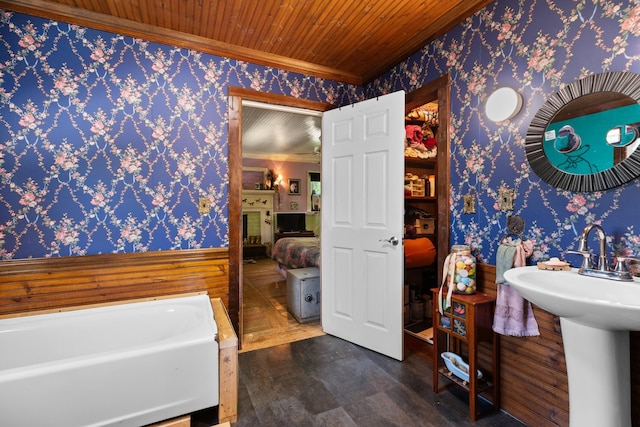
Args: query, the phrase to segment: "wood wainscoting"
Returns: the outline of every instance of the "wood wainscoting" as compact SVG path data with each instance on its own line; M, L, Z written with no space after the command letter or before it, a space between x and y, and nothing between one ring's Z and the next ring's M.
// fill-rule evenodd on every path
M75 306L206 291L210 298L220 298L227 308L229 303L229 257L228 248L216 249L173 250L137 253L90 255L0 261L0 316L39 310L47 310Z
M501 389L501 408L530 426L569 426L569 399L566 366L559 318L534 305L535 316L540 332L539 337L513 337L500 335ZM631 332L632 425L640 427L640 332ZM488 294L497 295L497 288L495 282L496 270L494 265L478 264L478 290Z

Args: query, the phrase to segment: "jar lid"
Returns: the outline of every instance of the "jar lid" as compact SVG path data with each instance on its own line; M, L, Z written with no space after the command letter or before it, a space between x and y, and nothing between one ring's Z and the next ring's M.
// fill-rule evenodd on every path
M454 245L451 247L451 251L454 252L458 253L463 252L470 252L470 247L467 245Z

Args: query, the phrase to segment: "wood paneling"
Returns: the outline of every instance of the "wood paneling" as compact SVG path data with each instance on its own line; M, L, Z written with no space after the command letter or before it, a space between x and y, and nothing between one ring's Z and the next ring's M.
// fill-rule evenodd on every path
M262 0L254 2L229 1L139 0L130 3L117 0L92 1L82 0L1 0L0 7L44 17L200 51L358 85L363 85L378 77L491 2L493 0L432 0L428 2L418 2L411 0L375 0L364 2L349 2L341 0L321 0L302 2L290 0Z
M214 297L211 301L215 321L218 327L219 359L219 398L218 417L220 422L237 422L238 414L238 396L239 378L238 355L238 346L239 342L230 320L228 313L221 299Z
M228 100L228 114L229 120L228 149L229 190L228 195L229 217L229 257L231 269L229 276L229 299L226 305L231 320L241 340L243 335L241 315L242 299L241 283L242 271L242 192L242 149L241 145L242 125L241 116L242 98L230 94Z
M52 258L28 259L3 261L0 273L0 315L61 308L66 307L202 291L206 291L211 298L219 298L228 306L230 265L227 249L200 249L194 250L161 251L140 253L110 254Z
M534 305L534 312L540 331L540 337L520 337L500 336L501 348L500 356L501 368L501 408L530 426L569 426L569 399L566 366L559 318ZM640 332L631 332L632 422L634 426L640 426ZM496 296L495 266L478 263L478 290Z

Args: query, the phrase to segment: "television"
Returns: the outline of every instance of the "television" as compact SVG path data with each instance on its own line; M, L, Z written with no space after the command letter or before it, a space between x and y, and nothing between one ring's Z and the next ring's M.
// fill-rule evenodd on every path
M278 233L295 232L306 231L306 222L304 213L276 213L276 228Z

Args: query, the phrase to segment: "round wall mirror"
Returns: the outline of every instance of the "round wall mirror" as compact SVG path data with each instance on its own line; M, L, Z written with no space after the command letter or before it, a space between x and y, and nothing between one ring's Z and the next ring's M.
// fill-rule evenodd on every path
M570 191L588 192L609 189L630 181L640 175L640 125L640 74L628 72L610 72L590 76L570 84L551 97L540 109L532 121L528 130L525 145L527 159L534 172L543 180L551 185Z

